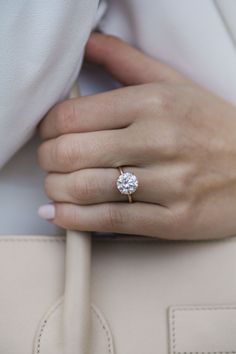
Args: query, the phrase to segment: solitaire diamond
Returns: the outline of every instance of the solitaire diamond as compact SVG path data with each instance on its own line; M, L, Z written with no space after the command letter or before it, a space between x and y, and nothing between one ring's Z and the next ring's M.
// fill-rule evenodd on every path
M138 186L138 182L137 177L133 174L129 172L125 172L121 174L120 175L117 180L117 187L121 194L131 194L135 192Z

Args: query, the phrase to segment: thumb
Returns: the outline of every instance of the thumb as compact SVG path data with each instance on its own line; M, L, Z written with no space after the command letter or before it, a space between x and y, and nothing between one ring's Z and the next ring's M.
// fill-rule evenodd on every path
M146 55L128 44L117 37L96 33L92 33L87 43L85 53L85 57L88 61L102 66L117 80L126 85L133 85L154 82L182 82L187 80L174 70L166 65Z

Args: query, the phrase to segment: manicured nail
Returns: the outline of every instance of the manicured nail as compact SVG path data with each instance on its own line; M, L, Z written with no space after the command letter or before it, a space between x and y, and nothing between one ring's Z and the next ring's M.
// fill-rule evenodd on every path
M40 217L47 220L52 219L55 217L55 206L52 204L45 204L47 205L43 205L38 208L38 213Z

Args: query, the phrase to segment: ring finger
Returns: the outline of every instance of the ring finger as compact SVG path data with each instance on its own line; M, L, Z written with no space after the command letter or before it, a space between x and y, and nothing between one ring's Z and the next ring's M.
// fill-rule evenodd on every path
M119 171L115 168L104 168L94 169L85 169L66 174L51 173L46 176L45 181L45 190L49 198L57 202L68 202L82 205L118 201L127 201L128 199L127 195L122 194L117 190L116 181L119 175ZM150 169L135 167L124 167L122 171L134 173L137 177L139 184L137 189L132 196L133 201L139 201L159 204L165 206L171 200L177 197L176 192L167 184L165 172L161 173L159 169L158 174L155 169Z

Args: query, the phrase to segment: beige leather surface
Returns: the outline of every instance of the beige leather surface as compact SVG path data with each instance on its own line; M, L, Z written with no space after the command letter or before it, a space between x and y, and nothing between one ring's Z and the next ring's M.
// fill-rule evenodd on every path
M65 242L63 238L59 237L27 237L21 236L17 237L5 236L7 237L0 236L0 341L0 352L6 354L32 354L34 345L34 340L40 322L44 315L63 293L64 283L64 260Z
M221 305L212 306L191 306L173 307L170 311L170 326L171 336L170 340L171 350L171 354L178 353L202 353L206 352L223 353L231 353L235 352L236 344L236 336L235 332L236 326L236 306L227 306ZM199 339L204 338L204 341Z
M65 285L63 307L63 315L62 319L63 329L62 333L63 341L63 354L77 354L78 350L82 354L86 354L89 352L90 336L90 330L91 324L90 317L90 306L91 302L90 295L91 292L90 287L90 277L91 271L90 267L91 263L91 237L90 233L67 230L67 235L65 265Z
M204 353L236 353L235 335L236 331L236 278L234 274L236 267L236 238L213 242L179 243L124 239L93 239L91 288L92 302L90 310L91 321L90 332L90 354L151 354ZM65 277L65 239L61 237L31 236L0 236L0 353L9 354L63 354L63 328L64 324L63 307L63 297ZM175 333L173 333L173 311L177 311L174 322ZM221 308L218 310L206 310L206 308ZM184 308L188 310L179 311Z
M170 330L171 324L168 319L168 309L172 306L197 306L210 305L215 306L222 305L227 307L236 304L236 238L212 242L183 243L135 241L97 242L93 256L92 279L93 289L92 293L93 299L107 318L114 338L116 353L121 354L141 354L145 353L152 354L162 354L171 353L171 341ZM225 336L224 327L226 321L218 322L217 327L217 333L220 339L213 347L209 345L208 338L213 336L215 329L212 325L213 320L210 314L205 318L204 324L205 328L191 344L189 337L196 334L195 328L189 326L185 333L181 332L181 343L189 343L188 353L201 353L213 354L221 352L223 347L226 353L236 352L236 328L232 328L230 333ZM236 314L233 309L228 316L235 318ZM181 346L181 350L186 348Z

